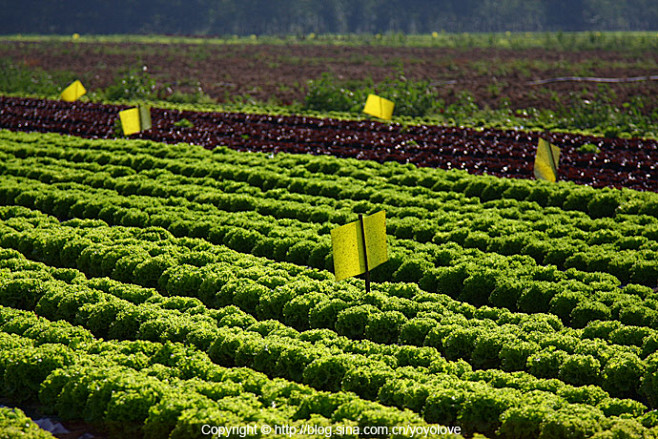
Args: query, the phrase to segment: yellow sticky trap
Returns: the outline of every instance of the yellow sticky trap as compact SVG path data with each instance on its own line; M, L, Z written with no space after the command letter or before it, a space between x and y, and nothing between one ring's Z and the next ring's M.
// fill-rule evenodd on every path
M150 129L152 126L150 110L150 107L140 105L139 108L139 116L141 132Z
M391 120L394 108L394 104L392 101L385 99L373 94L369 94L367 98L365 106L363 112L379 118L387 120Z
M557 181L557 172L560 152L559 148L540 138L539 141L534 166L534 174L537 179L541 179L553 182Z
M61 99L68 102L72 102L77 100L80 97L86 93L86 90L80 81L76 80L64 89L61 93Z
M124 134L126 136L140 132L140 116L138 108L131 108L120 112L119 115Z
M119 115L124 135L126 136L150 129L152 125L151 123L150 108L148 107L141 106L121 111Z
M335 274L337 281L361 274L374 268L388 260L386 240L385 210L363 218L363 229L365 233L365 250L360 221L356 221L331 230ZM366 267L365 255L367 255L368 266Z

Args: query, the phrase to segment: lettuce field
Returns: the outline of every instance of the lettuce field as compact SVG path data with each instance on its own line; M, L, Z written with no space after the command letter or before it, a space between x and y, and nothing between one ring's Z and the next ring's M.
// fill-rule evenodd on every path
M296 437L623 439L658 437L658 141L650 136L596 136L590 133L489 127L477 128L397 121L390 123L329 117L152 108L153 128L127 139L117 131L117 114L128 105L106 102L62 102L38 97L0 96L0 404L0 437L53 438L30 420L46 415L96 438L181 439L219 437L287 438ZM384 209L389 260L371 271L371 291L366 293L361 277L335 282L330 230ZM532 162L540 136L561 148L559 183L532 180Z

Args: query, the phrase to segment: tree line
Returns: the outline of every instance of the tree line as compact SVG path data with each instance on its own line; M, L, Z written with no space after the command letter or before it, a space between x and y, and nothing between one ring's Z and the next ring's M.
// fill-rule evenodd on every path
M0 0L0 34L32 33L45 34L69 34L75 32L89 34L138 34L225 35L261 35L375 33L400 32L404 33L459 32L607 31L658 30L658 3L654 0L300 0L73 0L62 2L31 0Z

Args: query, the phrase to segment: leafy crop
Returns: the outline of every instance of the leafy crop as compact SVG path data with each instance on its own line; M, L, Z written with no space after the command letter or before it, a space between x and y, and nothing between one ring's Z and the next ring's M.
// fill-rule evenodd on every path
M652 435L658 331L656 307L658 218L655 193L475 176L463 172L300 154L243 153L220 147L210 151L185 144L170 145L141 140L91 140L55 134L0 132L0 383L3 393L17 402L37 403L60 417L104 424L115 436L143 433L148 437L190 437L204 423L227 418L236 425L257 423L338 425L424 425L438 423L461 426L467 434L508 437L563 435L572 430L583 437L622 430ZM372 292L364 295L362 279L334 282L329 232L334 227L377 210L386 210L390 260L373 273Z
M58 96L62 89L62 85L70 82L75 79L72 73L66 72L49 73L40 68L30 67L26 65L17 64L7 59L0 59L0 92L4 94L16 94L52 97Z
M356 113L361 113L368 94L373 93L387 99L392 100L395 104L394 114L398 116L423 117L435 114L440 104L432 90L429 81L407 79L401 70L396 75L388 77L382 82L376 85L369 81L363 83L342 83L333 76L325 73L319 79L310 81L308 85L308 91L304 100L304 108L308 110L325 111L340 111Z
M141 68L133 68L124 72L121 77L116 80L114 84L105 89L103 93L105 98L112 101L124 100L129 99L146 100L153 99L156 95L156 81L150 76L145 65Z
M18 437L26 439L54 439L53 435L42 429L30 418L21 410L17 408L11 408L3 406L0 410L0 436L4 439L9 439Z

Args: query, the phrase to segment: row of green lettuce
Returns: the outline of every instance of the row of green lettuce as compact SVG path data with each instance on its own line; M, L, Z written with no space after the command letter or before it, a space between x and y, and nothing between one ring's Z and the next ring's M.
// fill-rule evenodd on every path
M518 179L510 179L481 176L474 178L465 171L418 168L412 164L403 165L396 162L379 163L353 159L339 159L328 156L253 153L243 154L220 146L210 151L184 144L172 145L142 140L113 140L109 141L72 138L55 134L25 133L0 130L0 137L3 141L3 151L22 158L34 155L64 159L76 162L96 162L107 167L112 177L121 177L138 171L164 169L188 177L207 178L207 182L220 179L225 179L248 183L265 191L275 188L285 188L296 194L319 195L336 199L370 200L375 190L394 189L416 196L429 195L434 196L447 192L463 193L465 198L476 197L482 202L502 199L535 202L542 207L556 207L564 210L585 212L592 218L610 217L621 214L658 216L658 197L655 193L626 190L595 189L566 182L554 184ZM421 207L436 208L438 204L422 198ZM317 180L309 188L302 185L308 178ZM394 196L385 191L385 197Z
M658 195L647 192L601 190L565 183L554 185L531 181L480 176L475 178L462 171L443 171L393 163L379 164L372 162L300 155L242 154L220 147L211 152L181 144L173 146L143 141L100 141L78 140L48 134L43 142L41 135L3 132L3 151L11 157L40 159L39 165L62 163L80 170L88 170L100 175L94 179L86 175L89 184L98 187L115 182L125 194L152 192L153 188L139 188L158 176L174 174L181 179L175 184L199 184L227 192L239 192L244 195L254 195L280 189L277 197L289 196L305 203L310 200L299 196L312 195L314 204L327 205L333 212L337 201L367 201L412 208L400 212L400 216L416 215L425 218L431 213L447 203L450 210L459 209L460 204L467 204L466 209L471 210L486 202L504 200L512 210L515 201L535 202L521 204L517 217L524 217L523 211L551 207L570 211L574 216L568 219L584 231L610 226L604 218L633 215L658 217ZM185 191L171 187L161 190L159 196L185 196ZM336 221L344 220L344 214L334 217L326 211L320 218ZM309 216L296 208L290 217L305 220ZM642 225L651 220L639 217ZM537 214L526 219L540 220ZM653 234L657 233L654 225L649 226ZM555 211L540 210L539 215ZM579 210L588 215L576 215ZM50 176L51 180L57 181L57 176ZM250 205L244 209L256 208ZM46 157L58 160L49 161Z
M96 317L96 335L120 339L134 337L175 337L173 341L185 341L193 328L192 323L175 325L176 319L169 317L157 324L143 324L151 318L149 306L163 301L165 307L213 316L214 320L244 327L270 320L276 329L286 324L291 331L311 331L316 339L354 354L369 350L378 355L388 352L397 358L387 363L392 368L429 366L439 353L451 361L466 360L476 369L488 371L478 379L493 373L497 380L512 381L515 376L535 387L544 379L559 379L564 383L580 386L595 385L617 397L638 399L655 407L658 358L658 333L652 329L613 322L593 322L581 330L564 327L555 316L515 314L506 310L484 307L478 309L441 295L424 292L412 284L376 284L370 294L363 294L357 281L336 284L328 273L241 254L199 239L176 238L160 228L109 227L99 220L74 220L61 224L54 218L21 207L1 208L3 222L0 231L0 245L17 249L25 255L61 268L59 278L80 284L75 275L108 276L118 281L157 287L161 294L176 300L163 299L155 290L137 290L118 294L141 307L111 306ZM42 297L42 284L33 275L44 268L8 253L6 268L17 272L17 280L11 274L0 290L0 304L7 306L36 310L42 315L63 317L75 323L75 317L63 314ZM270 360L270 373L286 373L288 378L302 380L304 368L280 367ZM112 292L114 283L100 280L91 282L94 288ZM342 375L334 379L324 378L328 390L340 390ZM300 362L303 367L313 362L314 356L306 348ZM209 335L194 343L205 350L212 339ZM376 396L379 388L362 389L361 395ZM470 373L472 367L458 361L455 366ZM74 301L70 309L77 313L82 304ZM239 314L226 317L227 308ZM20 276L30 270L25 280Z
M572 432L577 418L576 433L585 437L602 437L613 432L653 437L658 419L637 401L612 398L596 386L573 387L556 380L538 380L521 373L509 374L500 371L474 372L462 362L448 362L432 350L350 341L321 330L298 332L274 321L251 319L234 307L209 310L196 301L174 296L164 297L153 291L102 278L89 280L75 270L53 268L26 260L16 252L3 250L0 273L4 282L3 305L8 296L7 288L13 289L13 297L26 304L34 298L31 308L40 316L13 308L0 307L0 323L5 342L0 359L5 393L22 401L34 398L66 419L84 416L87 422L101 422L124 433L144 430L148 437L197 437L200 426L222 415L239 425L252 422L349 422L359 425L423 424L420 418L409 412L398 412L365 400L373 399L388 406L411 409L427 421L462 426L468 434L477 431L504 437L557 437ZM97 340L98 334L106 334L117 342ZM288 382L278 377L302 382L318 390ZM220 368L216 366L246 366L254 370ZM125 341L132 336L139 341Z
M364 200L355 176L334 177L335 183L322 172L310 173L307 168L330 167L317 157L300 170L299 162L309 161L304 156L269 156L229 152L206 154L206 164L190 165L195 148L168 150L161 145L151 144L153 157L136 154L140 147L126 142L97 142L59 139L58 147L3 146L4 151L15 149L4 165L4 173L20 175L17 179L7 178L2 193L5 202L35 207L59 217L101 218L111 224L165 227L178 236L197 236L244 252L321 268L333 269L328 230L354 217L356 212L372 212L384 208L389 216L391 259L382 270L372 272L376 280L413 281L429 292L443 292L478 305L487 304L527 312L551 312L578 328L593 320L621 320L625 323L656 327L656 303L650 287L655 286L658 273L655 248L658 223L653 216L636 212L651 206L653 194L619 191L598 191L569 186L555 188L568 207L584 197L618 199L617 212L613 218L592 219L583 213L506 198L488 201L451 191L438 191L390 183L406 179L409 169L402 167L395 173L382 166L368 164L367 191L369 199ZM288 177L280 188L258 187L263 165L277 168L268 172L284 178L286 172L306 177ZM341 186L343 198L308 194L326 181L327 190ZM432 169L429 175L440 184L452 174ZM59 153L72 159L53 162L39 156ZM480 182L480 177L459 176L472 181L461 186L465 192ZM94 148L117 146L122 151L103 152ZM345 174L339 166L332 166L334 173ZM633 282L619 292L619 283ZM157 158L168 152L173 158Z
M32 312L0 307L0 364L3 394L21 403L40 403L41 409L65 420L80 420L103 427L111 437L176 438L209 437L202 427L284 425L299 428L305 423L320 426L364 427L368 425L426 425L419 416L409 411L392 408L356 397L353 393L317 391L308 386L279 378L270 379L262 373L247 368L223 367L212 362L208 355L190 346L172 342L124 341L103 341L79 325L72 325L62 320L49 320ZM249 437L285 437L281 434L269 435L259 432Z
M396 267L386 278L378 273L387 273L382 271L373 271L375 280L386 280L416 282L426 291L445 293L478 305L489 302L493 305L530 312L551 312L572 326L581 327L594 320L619 320L624 323L656 328L657 295L650 287L636 284L629 284L620 289L619 280L608 274L583 272L573 269L562 272L551 266L537 266L530 257L516 256L487 255L476 249L464 251L455 245L442 247L438 244L418 244L413 241L392 241L392 245L399 244L400 248L384 268ZM223 244L238 251L311 266L317 261L322 268L331 265L331 248L327 242L318 244L307 227L295 234L287 227L274 228L270 219L264 218L258 222L246 215L225 214L239 224L216 226L222 223L217 216L205 215L201 212L194 215L179 203L163 203L157 207L152 198L125 208L125 201L82 187L50 185L39 182L32 183L28 180L7 178L0 186L0 203L21 205L69 217L98 217L110 224L145 227L163 226L180 236L200 236L215 244ZM211 218L215 228L207 229L202 225L199 233L198 222ZM648 260L641 265L651 269L654 261ZM185 222L172 222L182 216Z
M253 224L251 231L271 234L275 225L291 234L293 227L300 229L300 239L307 238L309 234L326 235L327 225L341 224L354 216L354 212L370 213L385 209L389 216L388 233L402 240L412 239L427 246L451 243L505 256L520 254L530 256L539 264L553 264L562 269L575 268L580 270L609 272L625 283L632 281L654 286L658 275L653 263L658 245L658 221L638 215L621 215L613 219L596 219L574 218L557 209L547 210L528 202L493 201L483 204L451 192L433 201L437 208L431 211L426 207L397 207L392 199L376 203L364 200L340 200L316 195L300 194L291 195L281 188L264 191L248 184L224 179L218 183L206 178L175 175L166 170L149 170L113 178L109 172L127 172L95 163L81 163L37 157L19 158L8 158L4 165L4 173L51 183L75 183L88 186L105 197L114 196L117 206L125 205L128 196L134 205L142 201L141 211L154 203L171 202L173 198L185 198L179 207L202 212L204 226L210 234L210 224L237 224L231 212L244 212ZM326 266L329 248L326 238L323 243L325 251L316 257L315 266ZM143 225L149 221L147 213L132 215L132 223ZM96 206L97 213L110 222L116 212L103 211L103 206ZM423 203L418 195L406 201ZM571 218L573 225L563 224ZM269 220L271 216L277 217L274 223ZM314 179L308 178L309 186ZM153 197L161 200L152 202Z
M45 430L41 429L37 424L20 409L2 406L0 409L0 439L13 439L17 438L26 439L54 439L54 436Z

